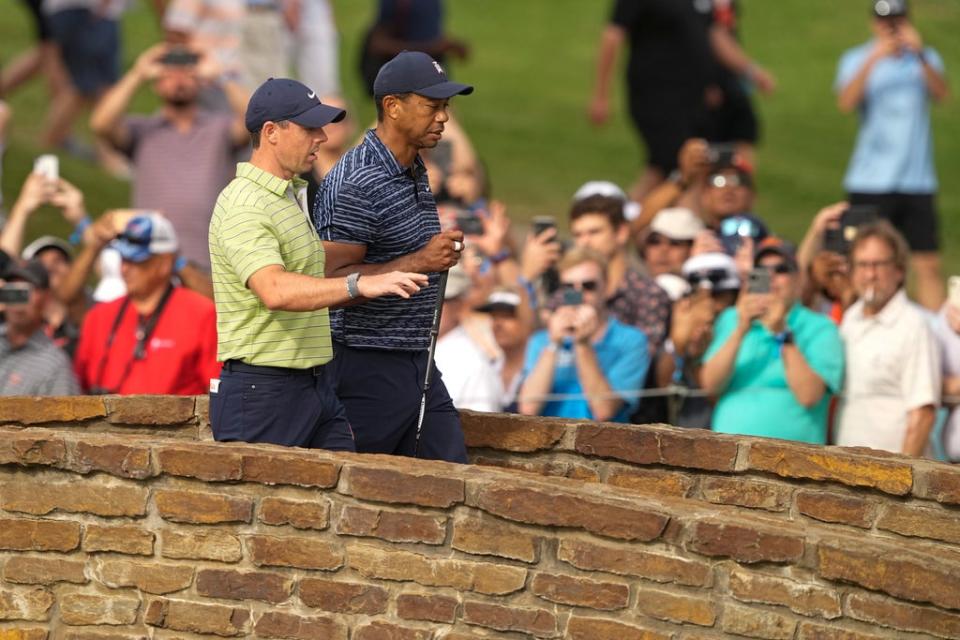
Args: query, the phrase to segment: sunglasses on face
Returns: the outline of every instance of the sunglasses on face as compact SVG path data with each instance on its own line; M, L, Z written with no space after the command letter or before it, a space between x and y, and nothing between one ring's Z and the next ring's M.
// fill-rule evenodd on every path
M714 269L706 271L690 273L687 277L687 281L692 287L696 288L705 283L709 282L712 288L729 278L730 274L725 270L721 269Z
M559 289L566 291L571 290L593 292L597 291L599 287L599 282L595 280L586 280L588 281L576 282L562 282Z
M726 237L732 237L736 236L756 238L760 236L761 230L757 224L748 218L740 216L732 216L721 221L720 226L720 235Z
M716 174L710 177L709 182L710 186L718 189L739 187L744 185L742 178L736 174L727 175L723 174Z
M691 247L694 241L690 240L680 240L669 238L657 233L652 233L647 237L646 244L649 246L657 246L668 245L675 248L680 247Z
M783 275L793 273L793 268L788 263L784 262L780 262L775 264L759 265L759 267L767 269L770 273L779 275Z

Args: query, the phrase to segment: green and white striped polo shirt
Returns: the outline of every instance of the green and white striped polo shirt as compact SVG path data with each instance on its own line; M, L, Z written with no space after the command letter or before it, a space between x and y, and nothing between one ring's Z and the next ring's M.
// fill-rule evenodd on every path
M325 256L322 244L306 213L293 198L307 185L302 179L285 180L247 163L238 163L236 176L218 196L210 224L209 242L218 331L218 360L238 359L253 365L304 368L325 364L333 358L328 309L311 312L270 311L246 285L251 275L265 266L281 265L288 271L324 278Z

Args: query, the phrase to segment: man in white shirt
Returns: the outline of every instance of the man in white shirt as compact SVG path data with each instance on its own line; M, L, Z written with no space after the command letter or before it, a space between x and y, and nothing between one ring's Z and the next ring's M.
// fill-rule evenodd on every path
M461 317L465 310L465 299L471 284L469 275L458 265L449 271L435 356L436 365L442 376L444 384L456 408L492 412L500 411L504 391L495 362L475 343L461 323Z
M926 454L941 389L940 357L937 342L921 310L909 301L903 288L910 251L903 238L888 222L878 222L861 228L851 248L852 277L859 299L845 314L840 332L844 340L847 366L843 401L840 406L838 444L844 446L860 446L917 456Z

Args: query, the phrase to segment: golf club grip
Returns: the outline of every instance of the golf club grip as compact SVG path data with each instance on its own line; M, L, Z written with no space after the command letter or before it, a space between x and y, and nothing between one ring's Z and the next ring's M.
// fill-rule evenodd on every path
M427 363L424 381L424 394L429 389L432 378L432 374L435 351L439 333L443 305L448 276L448 271L444 271L440 273L438 285L437 297L430 334Z

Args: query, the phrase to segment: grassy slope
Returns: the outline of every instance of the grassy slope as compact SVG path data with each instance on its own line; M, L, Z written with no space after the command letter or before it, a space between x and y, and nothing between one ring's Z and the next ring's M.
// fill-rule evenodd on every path
M447 2L450 31L470 40L475 54L468 63L453 66L458 78L478 85L475 95L457 100L459 112L490 168L496 195L507 202L518 219L539 213L563 214L570 194L586 179L607 178L628 185L642 158L634 136L621 113L603 130L594 130L585 122L584 111L591 88L595 46L610 3L599 0L460 0ZM785 235L798 238L816 208L841 196L840 184L856 125L855 119L837 113L831 88L837 58L844 49L868 38L864 0L745 0L743 35L749 50L776 73L781 85L776 95L760 102L767 137L759 155L760 213ZM943 187L941 201L946 256L951 272L960 272L960 253L955 251L960 228L955 216L960 206L960 189L955 178L960 167L960 103L953 101L935 110L937 161ZM39 149L36 143L46 99L41 86L34 84L12 98L17 119L6 159L3 180L4 194L11 200ZM347 94L365 122L374 112L357 85L355 71L360 35L373 14L373 0L334 0L343 46L341 65ZM945 58L955 87L960 87L960 41L954 36L960 24L960 4L953 0L915 0L914 8L921 31ZM127 187L74 160L64 159L62 173L85 189L93 212L126 202ZM125 27L127 62L158 36L154 18L141 0L126 16ZM29 42L28 22L18 3L11 2L0 27L0 56L5 61ZM32 236L44 230L65 232L54 212L41 213L31 228ZM138 101L138 109L150 109L152 102L146 93Z

